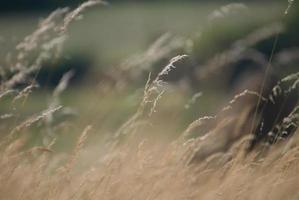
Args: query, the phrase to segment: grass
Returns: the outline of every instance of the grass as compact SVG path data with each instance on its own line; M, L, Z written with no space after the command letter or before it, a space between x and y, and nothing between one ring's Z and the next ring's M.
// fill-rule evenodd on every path
M4 67L1 74L0 100L1 104L0 125L1 135L0 150L0 199L138 199L298 199L298 169L299 156L298 129L299 123L298 103L299 75L298 69L292 67L296 61L291 60L290 74L276 82L271 74L264 71L259 71L238 81L236 87L244 85L248 88L242 92L228 95L231 100L223 101L225 88L212 95L207 95L214 87L207 87L199 93L193 93L185 78L173 84L167 81L175 71L184 66L188 66L188 59L195 62L194 53L189 56L182 54L173 57L174 51L168 49L175 38L165 45L157 44L144 53L113 68L108 68L106 74L112 77L100 81L98 85L90 84L79 89L75 87L67 89L72 83L73 71L66 72L54 90L46 90L37 87L35 79L45 61L61 56L61 49L70 33L70 25L84 10L102 2L90 0L73 10L61 9L54 12L17 46L17 56L11 58L10 64ZM249 48L253 52L253 44L279 33L265 25L267 36L259 29L247 34L233 45L221 52L216 52L201 69L209 72L216 70L224 80L230 66L233 66L232 55L241 60ZM146 69L152 71L144 82L144 87L131 87L134 77L141 78L147 73L137 67L147 62ZM267 58L268 69L275 70L279 69L279 58L273 52L273 64ZM152 67L165 61L166 57L171 57L157 73ZM213 78L201 83L212 84L214 73L206 73ZM246 84L246 80L254 80L258 87ZM185 51L184 46L178 46L179 51ZM256 51L252 59L260 58ZM268 84L267 79L275 82Z

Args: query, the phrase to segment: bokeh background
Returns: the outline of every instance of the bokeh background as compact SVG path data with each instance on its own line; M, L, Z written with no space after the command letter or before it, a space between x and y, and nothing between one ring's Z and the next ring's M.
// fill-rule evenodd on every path
M73 130L77 130L89 123L93 123L98 132L112 134L137 108L143 94L143 90L149 73L154 77L168 62L173 57L179 54L187 54L188 58L177 64L177 68L164 79L169 83L167 92L161 100L158 106L159 111L153 119L157 129L173 136L180 134L191 121L205 115L215 113L226 102L241 90L235 87L246 73L258 71L260 63L253 62L248 59L236 59L229 67L217 70L206 78L202 78L202 71L206 63L220 53L230 49L239 41L255 31L269 26L270 33L268 37L252 45L262 56L265 62L269 59L275 38L275 24L282 24L286 30L280 38L275 51L295 48L299 43L298 39L297 4L293 6L289 15L283 16L289 2L268 0L251 1L199 0L172 1L168 0L150 1L116 1L110 0L107 5L96 6L87 10L77 21L72 23L68 31L68 37L58 58L46 60L36 78L40 87L23 103L17 108L24 113L29 115L45 108L51 98L51 93L63 75L71 69L75 74L67 89L61 96L61 104L65 105L71 109L70 119L76 121L69 128ZM74 8L84 1L78 0L47 0L10 1L2 0L0 4L0 66L7 66L16 53L16 47L24 38L35 30L39 22L57 8L66 7ZM10 112L12 108L8 100L3 100L0 106L1 113ZM287 71L294 71L299 69L293 66L283 69ZM249 80L245 86L250 86L255 80ZM196 101L192 97L198 93ZM170 122L173 126L167 126ZM62 143L70 139L64 139Z

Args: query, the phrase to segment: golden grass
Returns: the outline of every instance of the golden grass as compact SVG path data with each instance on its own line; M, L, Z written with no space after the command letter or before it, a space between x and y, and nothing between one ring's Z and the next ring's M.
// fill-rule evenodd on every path
M94 132L93 125L102 122L92 118L90 125L86 126L79 137L72 152L66 153L53 151L56 140L54 136L55 128L52 122L55 113L65 109L60 104L60 95L66 88L73 75L72 71L65 74L51 96L51 101L46 110L23 119L19 116L15 118L11 126L7 127L8 135L4 136L0 144L0 199L18 200L55 199L149 199L230 199L299 199L299 168L298 95L299 83L298 73L291 74L274 85L272 92L266 95L247 90L234 96L227 106L213 116L202 117L192 122L178 138L169 140L160 136L168 131L161 129L158 134L150 135L153 121L160 100L167 91L166 83L163 78L175 69L175 65L185 59L186 55L173 57L153 80L149 75L140 104L135 114L130 118L108 139L88 145L88 136ZM59 51L68 26L84 9L101 2L90 0L72 11L61 9L53 13L41 23L37 30L20 44L13 75L1 84L0 100L12 94L12 105L19 99L24 99L23 106L29 95L36 88L35 79L44 59L55 56ZM291 106L291 111L278 121L278 117L265 114L263 110L267 105L278 104L280 98L284 98L280 110L285 110L284 103L289 95L296 101ZM40 125L50 135L50 139L39 146L28 147L30 127ZM248 152L248 146L253 138L258 139L263 129L264 118L277 118L268 133L262 137L266 140L256 140L259 145ZM250 46L252 37L254 42L263 39L265 35L255 33L242 40L244 45ZM231 57L231 52L238 57L242 53L233 48L222 54ZM29 54L40 50L42 51L29 63ZM197 93L188 104L189 108L202 93ZM256 123L257 132L252 134L251 125ZM17 85L21 83L27 83L25 87L19 91ZM157 56L164 57L167 50L163 49ZM54 35L54 39L46 39L49 32ZM255 105L257 99L261 102L262 109ZM266 34L273 35L273 29L267 29ZM275 132L275 142L269 142ZM47 44L44 50L38 43ZM149 56L156 59L151 50ZM4 119L8 114L3 114L0 120ZM157 50L159 42L152 49ZM215 68L220 69L221 63ZM146 55L142 61L147 61ZM252 111L260 112L254 115ZM176 127L173 123L169 127ZM198 135L191 135L195 131ZM57 19L62 18L62 22Z
M24 152L17 150L24 141L18 140L10 149L1 153L1 199L280 199L284 198L293 199L298 199L298 168L299 154L298 143L294 143L292 148L283 154L282 147L275 149L264 159L254 159L254 155L244 157L243 153L244 143L237 144L229 153L220 153L195 165L190 166L186 164L184 157L189 148L194 148L189 144L173 143L144 140L138 142L130 141L105 153L105 156L96 156L94 165L85 169L78 169L74 166L68 170L64 170L52 168L59 156L52 153L46 149L34 149ZM91 149L86 148L85 153L76 159L76 163L84 162ZM71 164L75 162L72 158ZM76 148L75 152L80 151Z

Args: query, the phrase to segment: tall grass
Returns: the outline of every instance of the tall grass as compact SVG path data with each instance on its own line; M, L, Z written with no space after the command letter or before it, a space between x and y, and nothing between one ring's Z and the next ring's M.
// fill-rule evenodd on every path
M60 54L61 45L66 38L69 25L79 16L82 11L101 2L90 0L73 10L61 9L55 11L38 26L37 30L27 37L17 47L18 53L12 65L7 68L1 79L0 101L8 97L13 108L10 113L1 114L0 121L10 118L12 122L1 125L1 131L5 131L0 146L0 199L164 199L298 199L299 179L299 147L298 130L299 122L298 103L299 77L298 72L288 75L273 85L268 85L271 89L269 93L264 92L267 76L260 81L261 90L246 90L236 95L215 115L202 117L192 122L179 137L170 141L157 136L143 134L152 130L153 120L159 110L159 103L168 91L169 85L164 79L189 57L185 55L174 56L169 62L154 78L149 74L140 103L136 111L116 132L99 142L100 146L96 148L88 143L89 136L96 132L92 126L102 122L92 118L90 124L86 124L75 144L73 151L68 154L56 152L53 147L59 138L54 136L57 125L54 124L56 113L62 113L65 108L59 97L67 87L73 75L72 71L65 74L58 85L50 95L51 100L46 109L29 117L17 112L15 104L22 100L21 105L25 107L31 93L38 88L35 79L44 61ZM235 60L248 55L260 61L259 64L272 64L251 48L258 41L279 33L283 30L279 24L260 29L240 40L228 50L220 54L220 62L214 62L218 55L208 61L201 74L211 74L203 72L221 71ZM117 75L137 70L136 66L145 64L147 69L158 59L163 58L181 45L181 37L177 43L172 40L170 46L163 46L170 36L166 35L156 42L143 56L121 65L122 71ZM38 146L28 146L33 125L40 127L48 134L41 136L47 140ZM205 94L197 93L187 106L190 110L195 100ZM164 135L166 131L162 129L158 132ZM175 126L173 123L166 126Z

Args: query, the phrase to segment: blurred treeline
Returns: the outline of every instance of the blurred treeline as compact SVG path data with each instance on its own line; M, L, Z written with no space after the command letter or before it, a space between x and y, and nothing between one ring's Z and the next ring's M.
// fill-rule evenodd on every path
M295 2L288 16L283 17L283 13L288 4L288 0L282 1L271 0L249 1L239 1L249 8L226 12L221 7L237 1L220 0L186 0L182 1L176 0L163 0L157 1L141 0L110 0L111 6L105 7L86 14L84 19L76 23L72 26L61 58L44 63L42 69L37 77L38 81L41 85L56 86L63 74L71 69L75 70L75 80L91 80L95 82L99 80L107 80L115 83L121 79L126 79L138 87L142 86L149 72L156 72L167 63L168 59L178 54L189 54L188 63L184 63L177 71L168 77L177 83L179 79L187 80L193 89L200 90L199 85L206 85L199 81L200 71L207 63L220 53L231 49L236 42L245 38L250 34L274 23L280 23L285 29L280 35L275 52L298 47L299 43L298 36L298 6ZM17 31L2 35L6 43L10 36L22 31L28 34L28 26L34 30L35 26L31 21L26 19L32 17L37 22L39 18L44 16L59 7L75 7L84 0L51 0L46 1L34 0L18 0L10 1L2 0L0 4L1 14L9 13L8 18L3 20L8 28L15 26ZM140 57L157 39L167 32L173 35L173 40L177 39L182 42L178 47L161 57L161 59L146 60L147 65L151 66L143 68L144 63L137 63L127 71L123 71L122 62L128 57L137 53ZM267 60L273 48L275 34L249 47L255 50ZM244 59L234 65L231 64L232 74L238 73L242 67L257 68L256 64ZM211 21L209 17L213 10L218 9L224 15ZM171 40L166 40L164 46L171 47ZM24 29L20 28L19 20L24 20ZM13 18L23 12L27 12L24 16ZM42 12L41 16L33 13ZM133 6L136 2L140 6ZM182 8L186 4L191 5ZM221 72L223 70L215 70Z
M35 11L52 10L59 7L63 7L67 6L74 7L81 3L85 1L86 0L30 0L1 0L0 3L0 9L1 13L5 12L24 11ZM219 3L219 0L110 0L109 3L141 3L148 2L153 3L153 2L157 3L168 2L166 3L177 2L181 3L192 2L197 2L210 3L214 2ZM280 2L277 0L250 0L252 1L244 0L239 1L240 2L248 3L249 2L259 2L257 3L266 2ZM221 3L232 3L232 1L230 0L222 0Z

